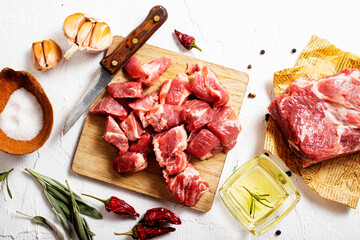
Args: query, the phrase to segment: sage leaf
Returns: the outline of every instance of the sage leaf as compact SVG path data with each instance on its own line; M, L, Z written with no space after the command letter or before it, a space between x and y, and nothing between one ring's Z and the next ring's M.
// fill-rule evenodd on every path
M76 201L74 196L68 183L66 179L66 183L70 194L71 200L73 223L75 230L79 239L82 240L88 240L93 238L91 237L95 235L95 234L91 232L87 222L81 215Z
M16 212L32 220L32 222L42 225L49 228L50 230L54 231L57 236L59 240L63 240L65 239L64 236L58 228L52 223L47 219L41 216L35 216L33 217L24 213L17 211Z

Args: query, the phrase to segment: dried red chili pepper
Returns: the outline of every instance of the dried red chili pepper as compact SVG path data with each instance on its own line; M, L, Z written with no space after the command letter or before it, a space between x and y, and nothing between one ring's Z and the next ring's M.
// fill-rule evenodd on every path
M180 32L175 29L174 30L174 31L180 42L186 49L191 50L193 48L195 48L199 50L199 51L203 51L195 44L195 38L186 34L184 34Z
M181 221L179 217L177 216L171 211L165 208L155 208L147 210L141 222L143 222L150 226L152 226L161 223L169 223L179 225L181 224Z
M173 232L177 229L170 227L165 227L167 228L160 227L156 227L152 226L152 227L139 224L137 225L135 225L131 231L123 233L113 233L116 235L131 235L133 239L138 240L144 240L149 239L166 234L172 232Z
M107 200L98 198L87 194L82 193L82 195L90 197L98 200L104 203L105 205L106 210L109 212L111 212L111 211L119 215L126 216L134 216L139 217L140 215L136 212L134 208L123 200L120 199L114 196L112 196L108 199Z

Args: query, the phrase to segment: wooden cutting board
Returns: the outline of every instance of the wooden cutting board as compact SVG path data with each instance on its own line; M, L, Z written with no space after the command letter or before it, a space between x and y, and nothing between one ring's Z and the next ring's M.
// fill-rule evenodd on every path
M166 184L159 166L155 158L149 158L149 165L145 170L135 173L119 174L112 170L112 162L118 154L118 150L112 145L104 141L102 138L106 117L104 116L89 113L86 119L73 161L72 168L74 172L128 189L154 197L174 202L179 203L166 188ZM184 73L186 69L186 63L195 63L202 62L213 70L217 75L220 82L230 91L231 95L228 105L232 106L238 115L242 102L248 81L248 74L224 67L157 47L146 44L133 56L137 56L142 64L149 62L154 59L164 56L171 59L171 66L157 81L152 87L144 89L146 93L158 90L161 85L165 80L175 78L177 74ZM222 152L208 160L202 161L194 157L191 162L203 178L208 182L210 187L209 191L204 194L196 205L191 208L205 212L210 210L212 206L222 171L226 158L226 154ZM112 81L125 81L132 80L130 76L121 69ZM115 36L113 42L108 51L108 54L113 51L123 38L119 36ZM105 89L94 103L95 103L107 94L107 89Z

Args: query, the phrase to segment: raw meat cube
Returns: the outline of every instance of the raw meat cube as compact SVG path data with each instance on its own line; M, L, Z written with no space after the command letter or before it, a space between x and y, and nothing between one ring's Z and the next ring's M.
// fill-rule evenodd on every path
M181 202L185 202L186 205L190 206L194 206L199 200L202 195L209 189L209 185L206 181L201 178L199 174L195 169L192 164L188 164L184 171L177 175L172 178L164 169L163 173L167 183L167 189L173 194L175 198Z
M144 132L140 138L136 142L132 143L129 149L130 152L135 152L143 154L145 156L151 152L152 152L153 148L151 140L151 136L149 132Z
M197 64L193 64L187 63L187 65L186 74L189 75L193 74L197 69Z
M187 99L188 97L191 93L189 87L189 83L188 76L184 74L179 74L176 78L171 80L167 80L162 84L159 95L160 95L160 103L163 104L168 104L181 106Z
M164 104L159 104L153 108L147 113L146 118L149 124L153 126L156 132L160 132L168 129L172 127L177 126L185 120L185 112L183 107L174 105Z
M226 146L222 146L222 151L223 149L225 153L227 153L234 148L237 142L237 139L233 140L230 144Z
M215 116L213 121L206 126L220 139L220 140L224 147L228 147L232 145L233 141L237 139L238 135L241 131L241 126L237 116L235 112L231 107L227 106L223 106Z
M120 150L120 154L124 154L128 150L129 146L128 139L120 128L116 121L110 116L108 116L107 119L103 136L104 140L114 145L115 146Z
M292 152L301 159L305 167L342 155L353 153L360 150L360 70L356 69L346 69L335 75L322 78L316 81L306 78L301 78L296 80L289 85L284 94L279 96L270 104L269 109L271 115L280 129Z
M130 141L134 141L140 137L144 131L141 125L141 124L134 114L134 112L131 112L127 118L120 124L120 126L125 133L125 134Z
M181 153L175 153L174 156L169 157L171 158L166 159L166 170L169 175L175 175L182 172L186 167L189 163L188 155L184 152L179 152Z
M221 85L218 81L215 73L209 68L205 66L199 64L198 66L199 70L194 73L194 77L190 84L190 88L191 92L195 94L199 98L208 102L209 103L213 103L213 107L216 108L220 106L226 105L229 100L229 94L228 90Z
M136 172L144 169L148 166L148 162L146 158L143 154L139 153L131 152L127 152L124 154L119 154L113 162L113 167L114 171L121 173Z
M130 76L136 79L141 78L145 78L149 76L143 69L141 64L139 60L135 57L131 57L129 61L124 65L124 68Z
M114 83L110 83L108 86L108 91L111 96L115 98L141 98L142 96L142 84L138 82L118 82Z
M167 168L171 169L172 174L181 172L185 168L187 164L187 157L182 153L187 147L187 134L183 125L172 128L165 132L157 134L153 139L153 143L156 159L161 167L165 167L170 166Z
M149 86L153 85L156 80L170 67L171 63L171 59L164 57L159 58L141 66L141 64L137 59L136 57L132 57L124 66L125 70L134 78L145 85Z
M202 160L208 159L210 158L222 150L222 146L219 140L213 133L206 129L203 129L199 131L199 132L192 140L189 144L187 151L192 154L198 157Z
M111 115L111 116L120 120L124 120L128 115L128 114L124 107L113 98L109 95L107 95L93 106L90 111L91 112L97 114L102 114Z
M207 102L200 100L191 100L186 102L183 106L185 108L186 116L186 122L189 126L189 129L194 132L197 131L207 124L212 121L213 117L215 114L215 112Z
M156 105L158 104L159 100L158 92L153 92L146 95L142 98L136 100L128 104L130 108L132 108L137 116L138 116L141 122L143 127L146 128L149 124L147 121L146 117L146 113L150 110Z

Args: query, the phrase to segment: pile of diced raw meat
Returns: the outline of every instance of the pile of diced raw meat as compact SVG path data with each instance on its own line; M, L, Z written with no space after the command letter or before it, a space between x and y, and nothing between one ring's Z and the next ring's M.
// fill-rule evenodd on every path
M142 65L136 57L132 57L124 68L136 81L112 83L108 85L108 95L97 103L90 111L94 113L108 115L103 136L104 140L119 148L119 153L113 163L114 170L120 173L135 172L145 169L148 164L148 155L154 152L158 164L163 169L163 173L168 189L179 201L191 206L195 205L199 200L202 194L208 190L209 186L190 162L191 154L203 160L208 159L221 151L228 152L235 146L241 127L235 112L231 107L225 106L229 100L229 91L218 82L215 72L200 63L195 65L189 64L186 74L179 74L173 79L166 80L162 85L159 91L150 93L143 96L142 85L151 86L170 66L170 59L163 57L146 64ZM115 99L127 98L134 99L126 106L133 111L129 112ZM193 80L189 81L189 75L193 75Z
M356 69L345 69L338 74L322 78L316 81L308 78L300 78L291 83L283 95L278 96L269 106L269 110L271 115L282 132L292 151L297 156L301 159L304 167L310 166L317 163L342 155L353 153L360 150L360 70Z

